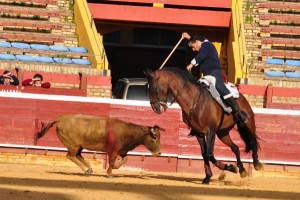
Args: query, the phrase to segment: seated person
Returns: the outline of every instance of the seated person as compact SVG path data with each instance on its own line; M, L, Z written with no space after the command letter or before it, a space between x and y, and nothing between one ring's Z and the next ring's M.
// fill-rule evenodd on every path
M19 81L17 77L9 71L7 70L5 71L4 71L3 75L0 75L0 84L7 85L12 85L17 86L19 85Z
M45 88L50 88L51 84L48 82L43 82L43 76L40 74L35 74L33 78L31 79L27 79L22 82L22 85L25 86L33 86Z

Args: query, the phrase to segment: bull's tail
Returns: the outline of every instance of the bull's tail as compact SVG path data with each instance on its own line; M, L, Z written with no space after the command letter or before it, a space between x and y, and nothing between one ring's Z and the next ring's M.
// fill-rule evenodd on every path
M36 133L35 132L34 141L34 145L36 145L39 139L44 136L53 125L59 121L55 120L49 123L45 126L45 125L42 121L42 126L41 130Z

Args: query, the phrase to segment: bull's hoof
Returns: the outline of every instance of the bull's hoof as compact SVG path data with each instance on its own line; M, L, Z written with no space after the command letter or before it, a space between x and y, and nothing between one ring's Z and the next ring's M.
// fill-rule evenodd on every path
M85 175L91 175L93 172L92 168L89 169L84 172Z
M241 171L240 172L240 177L243 178L247 177L248 175L245 169Z
M202 184L209 184L211 177L212 176L207 176L202 180Z
M253 163L255 170L260 170L264 167L263 166L261 162L256 162L258 163Z
M234 173L238 173L238 168L235 166L231 164L229 166L228 164L227 170Z

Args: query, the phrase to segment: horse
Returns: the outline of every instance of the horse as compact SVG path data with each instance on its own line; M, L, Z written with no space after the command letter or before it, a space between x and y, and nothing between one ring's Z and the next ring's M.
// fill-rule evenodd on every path
M237 100L239 107L248 115L249 119L244 125L236 122L232 114L227 114L212 96L206 88L198 83L196 78L186 71L176 68L166 68L154 71L147 69L143 71L147 78L149 86L149 91L150 105L155 113L160 114L168 109L167 100L168 94L171 93L173 97L172 103L176 101L182 109L183 118L185 123L194 130L197 132L196 137L201 148L201 151L204 163L206 177L201 182L208 185L213 174L210 167L210 162L221 170L226 170L235 173L239 172L242 178L246 177L248 174L241 161L239 147L230 139L229 131L237 124L239 134L245 144L245 152L249 153L252 150L253 165L256 170L260 170L262 165L258 158L258 150L260 149L259 138L256 134L256 128L253 110L244 96L240 94ZM230 147L236 157L237 167L232 164L228 165L216 159L213 152L214 149L215 135L225 144Z

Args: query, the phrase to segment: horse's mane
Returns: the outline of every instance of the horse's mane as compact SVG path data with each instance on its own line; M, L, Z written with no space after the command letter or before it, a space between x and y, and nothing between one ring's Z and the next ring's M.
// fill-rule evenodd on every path
M169 67L170 68L166 68L162 69L162 71L166 71L171 72L177 75L182 79L184 80L182 81L189 81L191 83L197 85L195 86L199 86L199 83L197 83L197 79L190 73L181 69L177 68L173 68Z

